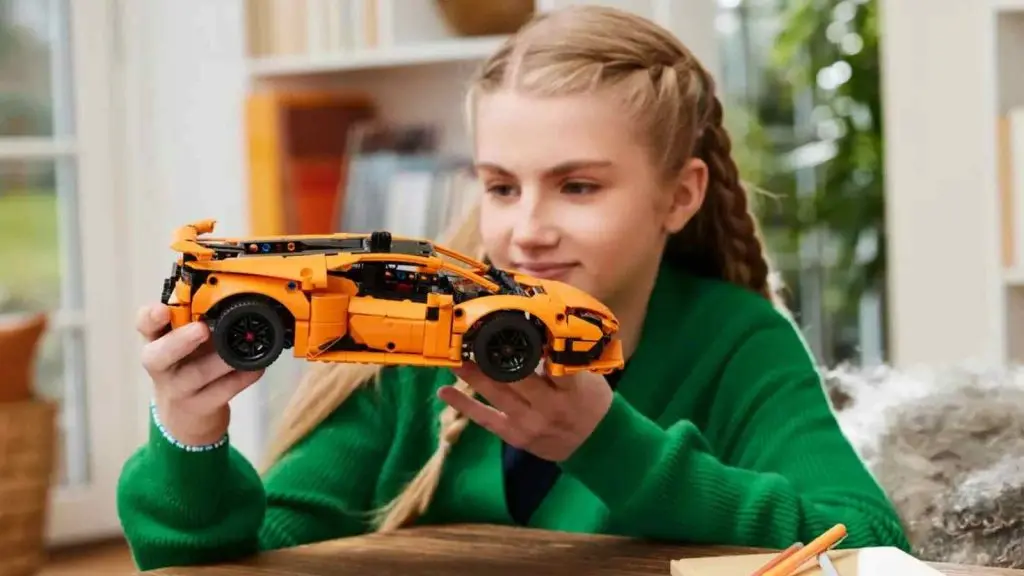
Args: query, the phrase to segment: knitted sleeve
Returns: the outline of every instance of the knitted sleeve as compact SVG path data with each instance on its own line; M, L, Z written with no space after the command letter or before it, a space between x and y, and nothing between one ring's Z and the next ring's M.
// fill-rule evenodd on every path
M394 407L377 386L360 388L330 416L289 451L261 478L252 465L229 443L201 452L187 451L169 441L153 422L149 441L125 463L119 481L117 499L119 516L138 568L146 570L169 566L193 565L227 561L262 551L365 532L376 480L392 441ZM388 377L381 382L386 389Z
M562 466L604 501L613 515L631 533L669 540L782 548L798 541L807 542L837 523L845 523L850 534L843 546L889 545L907 549L908 544L894 508L844 436L832 412L811 359L793 326L781 318L750 332L737 344L719 379L703 432L690 419L666 418L670 425L662 426L643 415L618 395L595 433Z

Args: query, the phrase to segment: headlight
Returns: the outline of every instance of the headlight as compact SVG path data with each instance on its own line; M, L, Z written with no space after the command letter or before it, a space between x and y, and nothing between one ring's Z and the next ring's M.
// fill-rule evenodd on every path
M568 314L579 318L590 323L600 327L603 325L603 318L599 315L591 311L584 309L575 309L571 308L567 311Z
M576 317L600 328L604 334L610 334L618 330L618 322L615 320L606 316L587 309L581 309L571 308L567 310L568 314Z

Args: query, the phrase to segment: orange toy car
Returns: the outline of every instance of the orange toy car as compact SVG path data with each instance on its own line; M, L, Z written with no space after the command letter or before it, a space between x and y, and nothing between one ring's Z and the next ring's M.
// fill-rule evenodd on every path
M621 343L613 337L619 324L609 309L591 296L564 283L511 273L423 240L392 237L388 232L225 239L200 237L213 231L215 220L203 220L177 229L171 248L181 254L165 282L161 301L171 307L173 328L198 320L209 324L216 350L230 366L240 370L260 370L272 364L286 348L293 348L295 357L316 361L455 367L470 359L495 381L512 382L532 374L544 357L549 374L557 376L586 370L604 374L623 366Z

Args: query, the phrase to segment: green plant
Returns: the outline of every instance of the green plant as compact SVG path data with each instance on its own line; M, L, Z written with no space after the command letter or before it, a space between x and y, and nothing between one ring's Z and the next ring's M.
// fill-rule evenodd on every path
M823 239L832 250L821 301L806 301L799 304L821 306L820 316L826 317L831 340L841 349L822 350L828 362L848 360L857 339L842 335L856 330L862 296L871 291L883 297L886 274L883 151L878 38L878 8L876 0L782 0L753 2L746 0L735 8L742 22L741 40L731 40L743 44L743 68L757 72L737 94L733 94L729 106L739 162L745 178L764 193L754 195L754 205L765 231L767 244L774 254L790 257L781 271L791 292L800 293L800 275L808 263L799 256L802 244Z
M869 290L884 291L886 261L884 215L884 174L878 31L878 8L876 0L798 0L788 5L772 56L773 72L797 89L812 91L815 106L813 120L819 141L832 147L832 155L816 168L820 180L814 194L794 204L799 216L794 219L797 231L824 230L839 243L838 261L834 266L837 284L843 287L843 306L849 314L856 309L862 295ZM864 259L860 257L865 243L874 247Z

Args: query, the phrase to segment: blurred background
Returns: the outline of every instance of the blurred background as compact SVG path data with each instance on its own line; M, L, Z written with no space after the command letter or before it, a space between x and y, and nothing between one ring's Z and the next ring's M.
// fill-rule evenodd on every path
M472 200L473 186L463 170L470 154L461 118L461 93L467 74L531 13L570 4L564 0L466 2L435 0L220 0L213 2L86 0L0 0L0 314L44 312L49 321L31 365L36 396L59 404L57 482L48 511L47 542L59 544L117 533L112 492L123 460L145 439L149 386L137 363L139 342L131 327L136 307L154 301L174 257L167 247L172 229L194 219L217 218L217 234L290 233L389 228L406 234L434 236ZM935 363L971 360L1002 364L1024 358L1024 114L1024 80L1011 63L1024 59L1024 4L1017 0L608 0L599 2L640 13L668 27L696 52L717 77L743 178L753 188L756 209L790 305L818 362L824 366ZM255 460L303 364L284 360L234 405L233 443Z

